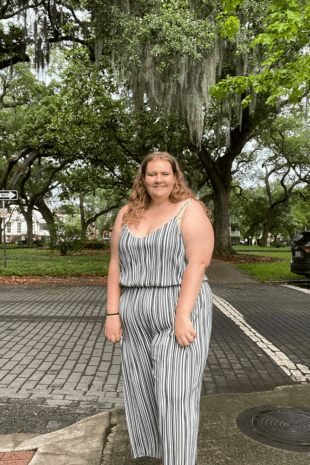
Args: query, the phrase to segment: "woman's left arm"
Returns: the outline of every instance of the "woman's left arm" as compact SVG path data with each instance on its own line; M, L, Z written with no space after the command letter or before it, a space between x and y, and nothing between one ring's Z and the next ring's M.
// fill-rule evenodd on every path
M180 346L188 346L196 338L196 333L191 323L190 316L200 292L205 270L209 265L211 261L214 245L214 235L212 225L200 204L195 201L191 201L187 206L184 212L181 224L181 231L186 249L186 257L188 264L184 272L178 301L176 309L175 322L175 335Z

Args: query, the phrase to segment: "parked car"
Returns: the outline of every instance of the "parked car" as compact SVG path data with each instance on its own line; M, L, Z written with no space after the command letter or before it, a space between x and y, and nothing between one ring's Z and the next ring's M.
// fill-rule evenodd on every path
M292 272L298 274L303 275L310 279L310 231L303 231L293 242L292 240L292 244L291 251L292 249L291 270Z

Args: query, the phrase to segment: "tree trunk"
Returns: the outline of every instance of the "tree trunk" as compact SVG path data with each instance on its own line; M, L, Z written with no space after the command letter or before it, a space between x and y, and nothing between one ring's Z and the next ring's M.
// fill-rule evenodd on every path
M27 246L32 246L33 244L33 219L32 221L33 206L28 204L25 209L25 205L23 203L23 199L19 198L17 201L19 207L22 214L25 219L27 224L27 228L26 241Z
M269 233L272 227L274 221L277 216L278 216L274 208L270 208L268 214L266 221L266 222L264 225L263 232L261 240L261 247L267 247L267 242Z
M35 203L39 211L43 217L48 226L54 224L54 215L46 204L43 197L41 197L37 199Z
M86 240L86 236L87 226L85 219L84 201L84 197L83 193L80 193L79 197L80 203L79 203L81 222L81 238L82 240Z
M232 161L227 160L226 164L222 164L222 160L214 161L208 151L203 148L199 153L199 157L210 179L213 188L214 216L213 226L215 239L214 253L227 254L231 254L235 253L232 247L231 242L229 226L229 215L228 204L232 180L231 169Z
M27 225L27 231L26 242L27 246L33 246L33 224L32 213L32 209L30 213L31 214L25 216L26 221Z
M231 242L229 226L229 216L228 203L229 199L230 189L228 190L214 191L213 197L214 205L214 224L213 224L215 239L214 253L227 254L231 254L235 253L232 247Z

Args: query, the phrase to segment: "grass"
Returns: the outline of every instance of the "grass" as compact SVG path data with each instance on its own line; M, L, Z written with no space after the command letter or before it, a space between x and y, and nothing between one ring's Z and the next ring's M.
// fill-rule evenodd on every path
M80 276L85 274L90 275L96 274L103 276L108 275L108 270L110 258L110 254L104 255L100 254L101 251L90 251L86 254L72 255L62 256L54 254L49 250L31 249L11 249L7 251L7 269L4 269L3 256L0 252L0 275L7 276L23 276L27 275L42 276Z
M251 246L240 245L236 246L233 246L233 249L237 252L242 252L246 253L251 252L289 252L291 251L291 247L283 247L279 248L273 247L262 247L255 245Z
M281 251L285 248L281 248L279 252L264 252L259 254L260 255L285 259L285 262L279 262L256 264L235 264L234 266L238 268L257 279L263 282L268 281L279 281L297 279L303 279L304 276L291 273L290 268L291 252L285 252ZM249 255L259 255L254 253L249 253Z
M7 251L7 269L5 270L3 264L3 255L0 251L0 275L9 276L23 276L27 275L40 276L70 276L92 275L97 274L101 276L107 276L110 258L109 254L103 255L98 251L90 251L85 254L61 256L54 254L49 250L31 249L15 248L11 245ZM245 253L258 256L258 253L253 253L253 249L260 251L259 255L282 258L287 261L282 262L255 264L235 264L236 267L244 271L250 275L263 282L268 281L279 281L293 279L303 279L303 276L291 273L290 268L291 251L289 247L279 249L265 248L258 248L255 246L238 246L233 248L240 253Z
M6 249L17 249L21 247L22 246L20 246L16 244L11 244L7 243L6 245ZM3 249L4 247L4 245L2 244L0 244L0 249Z

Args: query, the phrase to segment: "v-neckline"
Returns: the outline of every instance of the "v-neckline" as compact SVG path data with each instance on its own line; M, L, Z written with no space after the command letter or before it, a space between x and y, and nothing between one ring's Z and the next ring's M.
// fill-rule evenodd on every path
M144 236L140 236L140 237L133 234L130 230L127 223L126 222L127 229L131 235L132 236L138 239L142 239L148 237L153 234L159 231L165 226L170 223L173 219L177 217L178 213L176 215L167 222L161 226L161 227L154 231Z

